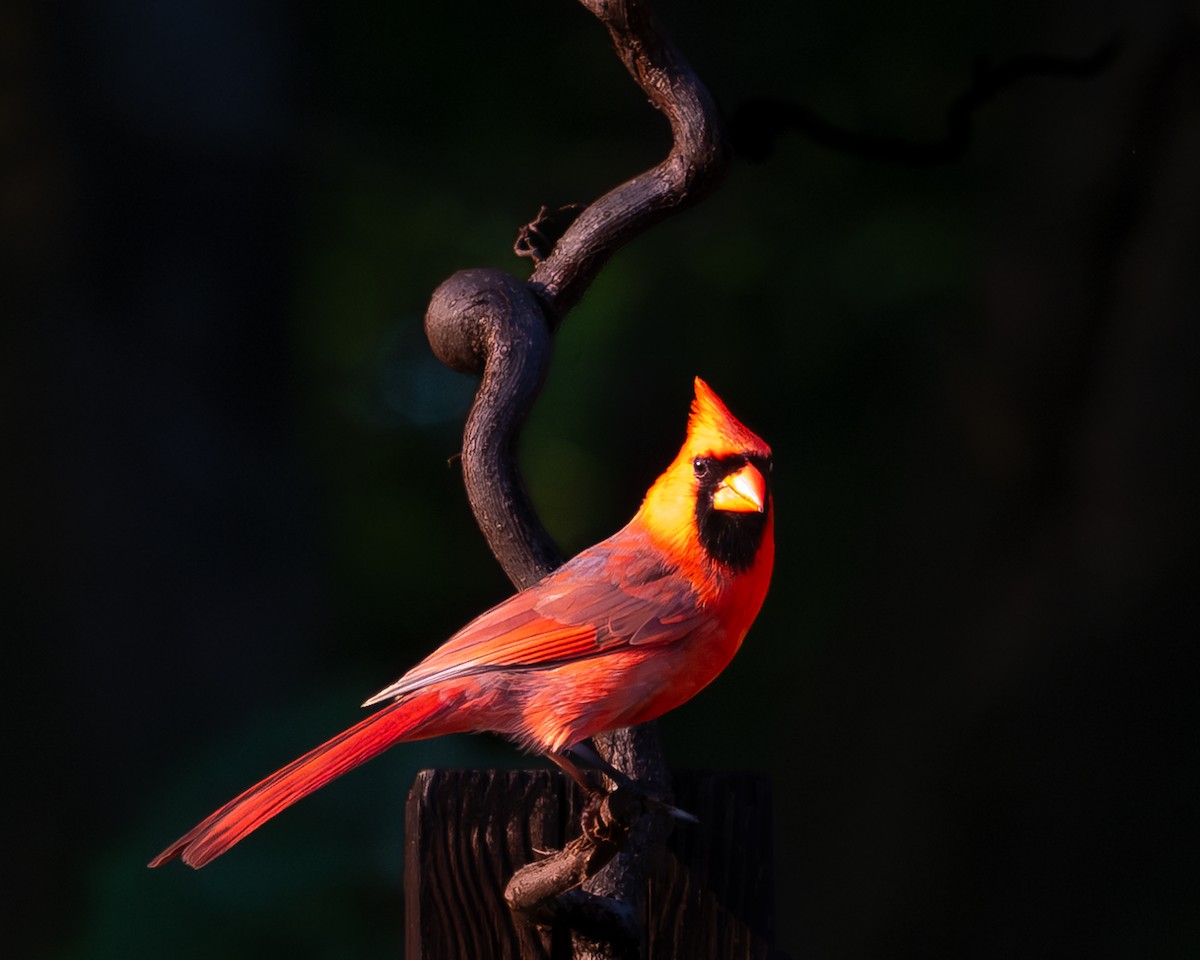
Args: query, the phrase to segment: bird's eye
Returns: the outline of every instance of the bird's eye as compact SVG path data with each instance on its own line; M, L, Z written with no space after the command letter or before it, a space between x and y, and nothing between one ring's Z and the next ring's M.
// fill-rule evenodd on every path
M696 457L693 462L693 466L694 474L697 479L703 479L708 475L710 467L710 462L704 458Z

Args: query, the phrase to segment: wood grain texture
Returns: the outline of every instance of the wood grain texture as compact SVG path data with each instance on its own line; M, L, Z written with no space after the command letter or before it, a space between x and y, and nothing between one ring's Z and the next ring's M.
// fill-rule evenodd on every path
M771 794L767 778L750 774L687 773L675 777L676 804L701 818L699 827L677 826L649 877L647 901L648 933L647 960L690 957L730 960L781 960L781 955L771 947L774 928L771 826Z
M516 919L504 903L503 890L513 871L577 837L583 794L557 771L423 771L416 779L408 798L405 875L407 915L407 957L411 960L470 960L477 958L529 958L567 960L575 954L569 929L539 927ZM782 960L771 946L773 926L770 787L765 777L749 774L681 773L674 778L676 802L702 820L699 825L679 824L658 848L647 853L647 884L642 896L646 958L733 958L737 960Z
M551 849L561 843L564 796L562 781L548 771L421 771L410 791L406 812L405 873L407 924L407 958L520 958L527 931L519 930L503 898L503 889L510 874L538 855L536 851Z

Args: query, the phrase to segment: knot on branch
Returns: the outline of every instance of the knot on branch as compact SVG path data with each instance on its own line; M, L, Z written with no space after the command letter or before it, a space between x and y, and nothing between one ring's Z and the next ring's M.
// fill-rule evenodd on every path
M552 353L552 337L542 304L527 285L502 270L482 268L459 271L435 289L425 316L425 332L436 357L455 370L483 376L465 426L462 459L465 485L482 532L509 579L521 590L538 581L562 562L561 554L536 515L516 463L515 448L518 431L544 381Z
M441 284L433 293L425 318L425 331L431 347L438 359L458 372L482 375L494 354L531 351L547 365L552 343L541 304L526 284L502 270L490 268L460 270Z
M542 204L537 216L519 230L514 246L514 251L517 256L532 259L535 265L539 263L547 257L566 231L585 208L580 203L572 203L552 209Z

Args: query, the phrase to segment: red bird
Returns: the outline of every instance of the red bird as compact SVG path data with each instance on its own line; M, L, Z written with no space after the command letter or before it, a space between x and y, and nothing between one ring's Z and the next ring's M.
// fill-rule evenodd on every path
M525 749L546 755L582 782L576 762L594 765L598 759L588 740L595 734L648 721L682 704L711 682L733 658L764 601L773 565L774 547L770 491L771 449L732 415L713 391L698 377L685 441L677 457L651 487L635 517L621 531L581 553L542 580L480 615L397 681L364 703L388 705L255 785L206 818L150 862L154 868L177 857L199 869L288 806L398 742L461 732L491 731L507 735Z

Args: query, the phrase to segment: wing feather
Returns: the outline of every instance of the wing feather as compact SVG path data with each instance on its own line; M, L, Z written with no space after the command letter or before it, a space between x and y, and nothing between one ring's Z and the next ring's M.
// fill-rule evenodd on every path
M644 552L621 542L620 535L585 551L534 586L509 598L472 621L408 673L367 701L364 706L396 698L433 683L491 671L537 669L596 656L626 644L647 645L675 642L705 622L695 591L685 576L646 558Z

